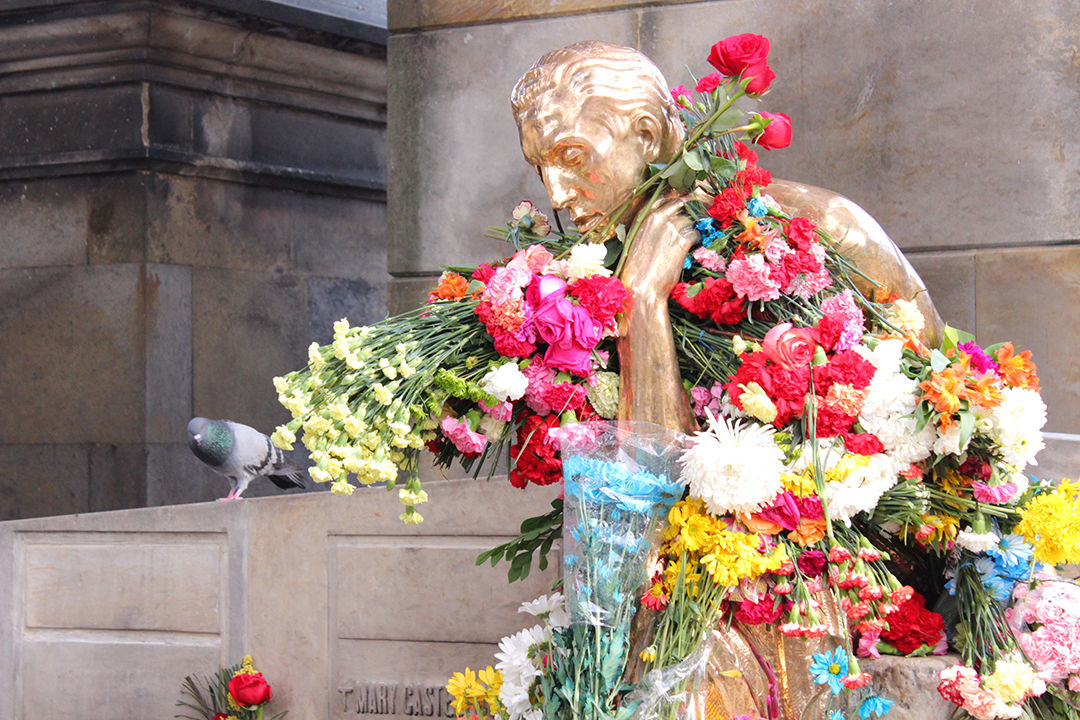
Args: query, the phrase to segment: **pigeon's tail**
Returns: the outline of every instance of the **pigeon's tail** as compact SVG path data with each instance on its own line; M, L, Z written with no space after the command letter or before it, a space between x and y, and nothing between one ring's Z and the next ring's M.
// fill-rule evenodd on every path
M274 474L265 476L281 489L302 488L306 486L304 479L304 473L299 470L285 474Z

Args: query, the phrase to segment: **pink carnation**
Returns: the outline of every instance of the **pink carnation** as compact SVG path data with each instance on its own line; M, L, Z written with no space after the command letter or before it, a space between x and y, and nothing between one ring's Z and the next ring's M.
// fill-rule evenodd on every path
M744 297L752 301L765 300L774 300L780 297L780 284L770 277L771 269L766 263L763 255L756 254L746 258L733 258L730 262L727 270L726 277L733 287L737 295Z
M846 288L843 292L825 299L821 305L825 323L834 325L838 330L837 337L834 342L828 349L837 351L849 349L857 345L861 342L864 332L864 318L861 310L855 302L850 290ZM819 342L826 344L820 337Z
M980 481L974 481L972 488L974 498L979 502L994 504L1004 504L1013 500L1017 494L1018 486L1012 482L1008 482L995 486L991 486L984 482Z
M470 429L468 423L448 416L443 419L440 425L441 430L461 453L469 457L478 455L484 448L488 439L483 434L475 432Z
M692 254L693 259L703 267L714 272L721 273L725 271L727 264L725 259L714 250L703 247L698 247Z
M507 268L526 271L531 275L542 275L559 270L552 254L543 245L535 244L517 251L505 267Z
M527 270L518 268L500 267L494 273L487 283L481 299L489 301L495 307L514 301L521 301L523 297L523 288L529 284L533 275Z
M523 398L530 409L541 416L549 415L553 409L547 400L548 394L552 387L556 376L556 370L547 366L542 358L538 355L530 358L530 364L522 371L529 381Z

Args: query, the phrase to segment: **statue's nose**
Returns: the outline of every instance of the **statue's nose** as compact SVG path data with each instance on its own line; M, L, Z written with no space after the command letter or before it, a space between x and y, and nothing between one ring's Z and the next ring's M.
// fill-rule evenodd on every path
M554 210L565 209L577 196L567 176L557 168L543 168L542 173L542 178Z

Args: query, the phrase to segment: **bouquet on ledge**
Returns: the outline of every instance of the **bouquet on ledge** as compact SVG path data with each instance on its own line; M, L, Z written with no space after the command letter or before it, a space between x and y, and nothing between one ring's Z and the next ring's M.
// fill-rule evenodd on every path
M423 308L363 328L336 323L333 344L311 347L307 367L274 380L292 420L274 433L274 443L290 448L300 434L312 457L311 475L342 495L376 482L398 491L404 523L422 522L417 506L429 500L416 469L421 450L490 478L501 459L515 488L564 482L564 496L546 516L523 519L521 536L478 559L508 562L510 580L522 578L563 538L566 600L558 592L522 606L541 623L503 639L493 667L455 674L448 685L459 714L514 720L613 718L701 709L695 673L720 652L719 632L740 644L757 669L720 671L733 684L744 683L750 717L812 716L865 719L885 715L893 702L878 695L859 658L959 651L963 662L941 673L939 693L972 718L1080 717L1080 611L1075 584L1055 577L1055 565L1080 562L1080 485L1034 481L1025 473L1041 447L1046 411L1031 354L1008 343L985 345L951 327L936 348L920 340L925 319L913 301L859 293L860 273L811 219L791 214L768 194L772 175L758 164L756 147L781 148L790 142L791 122L783 113L743 112L738 103L761 96L772 81L766 38L743 34L717 43L708 60L717 71L671 91L686 126L686 139L673 161L652 167L629 200L586 235L558 229L531 202L523 201L491 235L512 245L507 257L477 267L448 267ZM589 421L616 417L621 371L613 343L629 296L618 274L641 223L618 225L626 206L678 195L699 233L668 303L685 391L702 427L678 454L682 472L639 470L634 455L594 462L568 451L596 440ZM654 540L646 529L659 508L665 522Z

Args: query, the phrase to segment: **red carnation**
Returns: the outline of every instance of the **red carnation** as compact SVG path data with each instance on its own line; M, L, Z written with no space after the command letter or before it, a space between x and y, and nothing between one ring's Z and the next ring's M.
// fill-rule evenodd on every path
M495 273L495 269L492 265L485 263L477 267L472 274L472 279L486 284Z
M875 435L871 433L859 433L855 434L846 434L844 437L845 448L851 453L861 455L872 455L884 452L884 446L880 439Z
M615 316L626 309L628 294L622 282L618 278L612 277L592 276L579 280L569 287L568 294L577 298L582 307L586 309L593 318L609 329L615 329Z
M816 436L820 438L833 437L847 434L851 429L855 421L855 416L848 415L841 409L823 404L819 396L816 423Z
M758 161L758 153L741 141L735 141L735 147L738 157L746 162L747 166L756 165Z
M809 520L816 520L822 518L824 514L820 499L817 495L809 495L808 496L800 497L796 500L802 517Z
M793 217L787 224L787 238L790 243L796 246L799 250L808 251L810 247L818 242L818 237L815 231L816 227L813 222L804 217Z
M780 616L780 608L776 607L772 599L767 598L755 603L748 600L744 600L738 603L735 613L735 619L748 625L755 625L776 622Z
M726 228L730 226L740 212L745 210L746 199L741 191L737 187L730 186L723 189L714 199L708 211L709 215L719 222L722 228Z
M544 402L551 406L554 413L559 414L567 410L577 410L582 406L586 398L587 392L585 388L570 382L562 382L545 387L541 392L541 396Z
M748 166L747 168L736 173L734 183L742 188L746 191L751 191L753 187L763 188L767 186L771 183L771 174L767 169L756 166Z
M518 443L511 447L511 457L517 463L510 473L510 482L515 487L524 489L529 482L539 485L547 485L559 482L562 478L562 462L557 456L557 449L548 439L548 433L552 428L560 425L558 415L549 415L544 417L529 415L518 429Z
M822 575L826 567L826 556L824 552L820 550L804 550L799 556L797 560L797 564L801 573L807 577L814 578Z
M927 609L925 605L925 599L918 592L913 592L910 598L896 606L895 610L887 614L884 619L888 622L889 628L881 633L880 637L905 655L917 650L925 644L936 645L944 635L944 623L941 615Z

